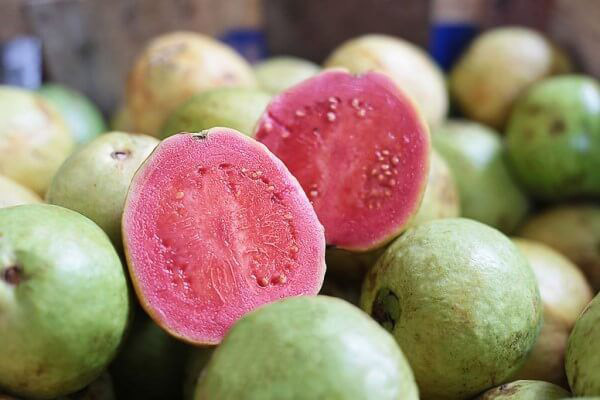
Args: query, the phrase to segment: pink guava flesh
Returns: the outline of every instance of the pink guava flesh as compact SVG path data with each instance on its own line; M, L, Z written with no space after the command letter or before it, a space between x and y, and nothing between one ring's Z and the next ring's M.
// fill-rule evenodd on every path
M284 92L273 99L260 119L256 129L256 138L280 158L299 181L312 203L321 222L324 226L327 244L351 250L368 250L382 245L403 231L418 210L427 179L430 146L428 128L413 104L388 77L382 74L373 72L355 76L343 71L335 70L324 72Z
M129 268L138 297L144 307L157 323L175 336L192 343L203 344L218 344L231 325L246 313L263 304L289 296L317 294L321 287L325 270L325 241L323 229L311 205L299 184L283 164L265 146L235 131L224 128L214 128L199 134L179 134L163 141L140 168L133 179L126 202L123 220L123 234Z

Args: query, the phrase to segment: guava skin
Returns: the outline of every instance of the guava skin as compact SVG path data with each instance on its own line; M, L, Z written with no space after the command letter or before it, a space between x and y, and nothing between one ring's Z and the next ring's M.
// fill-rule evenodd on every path
M260 87L271 94L277 94L319 73L321 69L319 66L307 60L295 57L287 56L278 56L269 58L257 64L253 67L256 78Z
M393 243L368 273L363 285L360 307L391 332L405 353L415 375L423 399L467 399L510 378L522 365L533 346L541 328L542 306L538 286L533 272L526 259L511 241L497 230L476 221L458 218L433 220L410 229Z
M215 351L199 380L195 393L195 400L219 399L224 400L290 400L341 399L418 400L418 391L410 367L401 351L391 336L357 308L342 300L324 296L301 296L278 301L262 307L247 315L235 324L223 342Z
M121 219L123 212L124 203L131 180L139 167L159 143L158 139L145 135L112 132L100 136L80 149L65 161L54 177L47 194L47 199L49 203L65 207L81 213L99 225L109 236L118 250L122 249L121 236Z
M546 80L532 87L516 104L507 125L507 144L509 160L516 177L524 188L533 196L546 201L551 201L584 196L600 198L600 85L597 79L585 76L567 75Z
M528 260L536 276L540 289L541 297L544 309L542 329L534 347L520 371L515 375L514 379L529 379L550 382L564 387L568 387L564 366L564 356L568 337L578 316L593 297L592 289L581 271L571 262L561 254L542 243L516 237L513 241Z
M433 132L432 137L433 146L445 160L451 171L458 187L461 210L461 216L477 220L496 228L507 234L511 233L516 229L528 212L530 207L528 199L514 181L504 159L504 150L502 142L498 134L494 131L480 124L464 120L451 120Z
M182 132L198 132L218 126L231 128L243 133L248 136L252 136L256 123L270 101L272 96L261 90L250 88L219 88L209 90L194 96L174 111L169 117L161 133L161 138L165 138L174 134Z
M107 130L105 122L100 111L89 99L79 92L58 84L44 84L37 92L58 110L65 121L77 145L85 144Z
M597 295L588 305L575 324L568 341L565 366L569 384L574 394L580 396L600 396L600 353L598 350L600 347L600 322L600 295Z
M539 33L531 29L519 27L504 27L489 30L476 38L450 71L449 80L449 88L452 96L463 113L469 118L500 130L505 124L514 103L520 94L534 83L554 74L565 73L571 69L570 64L564 53Z
M369 34L348 40L335 49L324 63L324 68L341 67L355 74L368 72L372 70L388 74L402 90L412 96L422 112L430 127L434 127L442 123L448 113L448 96L443 75L439 68L426 52L413 44L399 38L380 34Z
M570 393L561 387L554 384L542 381L530 380L520 380L505 384L487 391L477 398L476 400L557 400L565 398L565 396L569 397Z
M34 192L27 188L10 179L0 175L0 208L8 207L22 204L41 203L42 199Z
M71 152L74 146L74 140L63 119L54 108L50 105L39 95L22 89L0 85L0 154L9 155L0 158L0 174L9 178L43 196L55 172Z
M105 372L97 379L81 391L56 399L59 400L114 400L116 399L111 378L110 375Z
M0 336L4 345L0 357L0 388L16 395L36 399L51 399L80 390L98 377L116 354L126 329L129 313L129 298L126 277L118 255L104 232L90 220L75 212L54 205L38 204L18 206L0 209L0 309L3 317L0 323Z
M583 271L596 294L600 289L600 208L597 204L579 204L563 205L546 210L539 214L534 216L527 221L519 232L519 236L542 242L557 250L571 260Z
M192 32L172 32L154 38L138 57L127 81L126 94L127 106L136 131L154 136L158 135L169 114L192 95L208 89L225 86L234 87L256 87L256 81L251 67L246 60L232 48L210 37Z

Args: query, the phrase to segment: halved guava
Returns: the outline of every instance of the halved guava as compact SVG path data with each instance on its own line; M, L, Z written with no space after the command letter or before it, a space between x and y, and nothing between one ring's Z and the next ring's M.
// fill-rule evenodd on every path
M138 170L131 184L125 206L122 224L124 244L132 280L141 304L157 323L173 335L191 343L202 344L218 344L231 325L247 312L263 304L289 296L314 295L320 290L325 272L325 240L322 226L301 187L284 165L265 146L231 129L215 128L195 134L177 134L163 141Z
M380 247L402 232L418 210L427 181L430 145L428 128L412 101L384 74L370 72L356 76L341 70L329 70L303 82L274 98L259 121L255 137L281 159L299 181L312 203L319 218L325 229L327 244L350 250L361 251Z

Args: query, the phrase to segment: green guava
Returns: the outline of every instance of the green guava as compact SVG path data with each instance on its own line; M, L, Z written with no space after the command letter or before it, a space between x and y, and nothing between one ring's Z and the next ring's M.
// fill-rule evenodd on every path
M571 262L559 253L542 243L526 239L512 239L528 260L536 276L540 289L541 297L544 309L542 329L534 347L520 371L512 378L517 379L529 379L546 381L568 388L564 367L564 355L568 337L578 316L593 297L591 287L580 270Z
M253 134L254 127L271 99L270 95L260 90L252 88L231 88L225 87L206 91L194 96L176 109L168 118L160 136L164 138L180 132L198 132L215 127L226 127L235 129L249 136Z
M251 67L245 59L231 47L208 36L193 32L178 31L164 34L153 39L138 57L129 75L126 91L127 106L136 131L154 136L158 135L168 116L180 105L193 95L208 89L225 86L234 87L256 87L256 81Z
M299 400L330 399L377 400L418 399L418 391L411 369L402 352L391 336L357 308L342 300L324 296L300 296L275 302L246 315L234 325L222 343L215 351L200 378L195 393L195 400L213 399L226 400Z
M445 159L452 172L458 187L462 216L474 219L497 228L506 233L512 233L526 215L529 209L529 201L513 180L504 159L504 150L502 141L496 132L480 124L463 120L455 120L448 122L433 133L432 138L433 146Z
M300 58L288 56L276 56L263 61L257 64L253 67L256 78L260 87L270 93L277 94L315 75L320 72L321 68L312 62Z
M600 291L600 205L588 203L584 204L561 205L547 210L529 219L519 232L519 236L542 242L559 251L577 265L585 274L595 293Z
M12 179L17 182L43 196L55 172L71 152L74 146L73 138L67 127L65 122L55 109L40 96L34 93L18 88L0 85L0 155L0 174Z
M522 366L541 329L542 305L535 276L526 259L511 241L497 230L476 221L465 219L438 219L416 226L392 243L366 276L362 291L361 308L392 333L405 353L413 370L423 399L467 399L510 378Z
M479 396L476 400L558 400L570 395L568 391L554 384L542 381L532 380L519 380L514 382L504 384L489 390Z
M567 346L565 366L569 384L574 394L582 396L600 396L600 352L597 350L600 349L600 318L600 295L597 295L588 305L577 320L569 338Z
M516 177L522 185L531 195L544 200L553 201L569 198L586 196L600 198L600 85L597 79L584 76L566 75L546 80L535 85L516 103L507 125L507 144L509 160Z
M368 34L351 39L341 44L326 60L324 64L325 68L338 67L346 68L351 73L364 73L368 71L376 71L388 74L402 90L406 91L416 102L428 123L432 128L442 123L446 117L448 110L448 96L444 78L440 69L425 51L409 42L399 38L380 34Z
M24 204L37 203L41 203L42 199L34 192L29 189L10 179L0 175L0 208Z
M503 27L489 30L476 38L454 66L449 75L449 89L458 106L467 117L500 130L505 124L511 109L518 96L532 84L553 74L566 73L571 69L570 64L564 53L539 33L531 29L519 27Z
M37 399L50 399L80 390L98 377L116 354L126 329L129 313L129 298L126 277L118 255L104 232L90 220L73 211L52 205L34 204L0 209L0 336L4 347L0 355L0 389L16 395Z
M111 132L100 136L81 148L66 160L55 175L46 196L49 203L59 205L76 211L88 217L102 228L109 236L117 248L121 250L121 218L123 211L124 203L131 180L137 169L153 150L159 142L156 138L145 135Z
M77 145L85 144L107 130L106 124L100 111L89 99L82 94L74 90L58 84L44 84L37 92L58 110L65 121Z

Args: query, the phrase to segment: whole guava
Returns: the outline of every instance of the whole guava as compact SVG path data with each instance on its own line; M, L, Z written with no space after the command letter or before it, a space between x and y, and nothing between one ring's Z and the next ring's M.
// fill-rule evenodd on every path
M507 145L509 160L516 177L522 185L531 195L544 200L551 201L584 196L600 198L600 83L593 77L566 75L543 81L533 86L515 105L507 125Z
M564 73L570 71L570 64L564 53L539 33L529 28L517 27L502 27L487 31L476 38L454 66L449 75L449 89L459 107L467 117L498 129L502 129L513 105L520 94L532 84L553 74Z
M118 255L104 232L90 220L73 211L52 205L37 204L0 208L0 337L3 341L0 356L0 388L16 395L36 399L51 399L80 390L98 377L116 354L125 332L129 315L129 297L126 277Z
M299 296L285 299L262 307L246 315L233 326L222 343L215 351L200 377L195 393L195 399L243 400L299 400L330 399L377 400L418 399L418 391L409 365L393 338L359 309L342 300L324 296Z
M557 400L562 399L571 395L566 390L554 384L542 381L532 380L519 380L514 382L503 384L495 388L489 390L479 396L476 400Z
M529 202L527 198L512 179L504 159L504 147L501 139L496 132L480 124L464 120L451 120L433 132L432 138L433 146L444 158L450 168L458 187L462 217L474 219L499 229L506 233L512 233L526 215L529 209Z
M73 138L67 127L65 122L55 109L51 106L40 96L34 93L18 88L0 85L0 155L0 174L5 176L29 188L38 194L43 196L55 172L71 152L74 146Z
M588 305L579 317L570 335L567 346L565 367L570 387L575 395L588 396L600 396L600 350L600 312L600 295L597 295Z
M0 208L24 204L37 203L41 203L42 199L34 192L9 178L0 175Z
M226 127L235 129L251 137L259 118L262 114L271 99L270 95L261 90L252 88L230 88L226 87L208 90L194 96L180 106L169 116L160 136L164 138L180 132L198 132L215 127Z
M564 367L564 356L568 337L578 316L593 297L591 287L580 270L564 256L542 243L526 239L516 238L514 242L528 260L536 276L540 289L541 297L544 309L542 329L534 347L520 371L513 377L517 379L529 379L546 381L568 388Z
M156 138L145 135L111 132L100 136L81 148L66 160L55 175L46 196L49 203L62 206L78 212L88 217L102 228L109 236L117 248L121 250L121 218L123 211L124 203L131 180L138 168L153 150L159 142Z
M600 205L589 203L587 204L567 204L548 209L534 216L527 221L519 232L519 236L542 242L562 253L579 267L587 277L595 293L600 291Z
M423 399L467 399L510 378L522 365L533 346L541 328L542 306L538 286L533 272L526 259L511 241L496 229L469 219L452 218L433 220L409 229L404 235L394 241L368 273L363 284L361 307L384 327L393 334L406 356L413 370Z
M289 56L275 56L267 59L257 64L253 67L256 78L260 87L264 90L273 94L277 94L315 75L320 72L321 68L312 62L300 58Z

